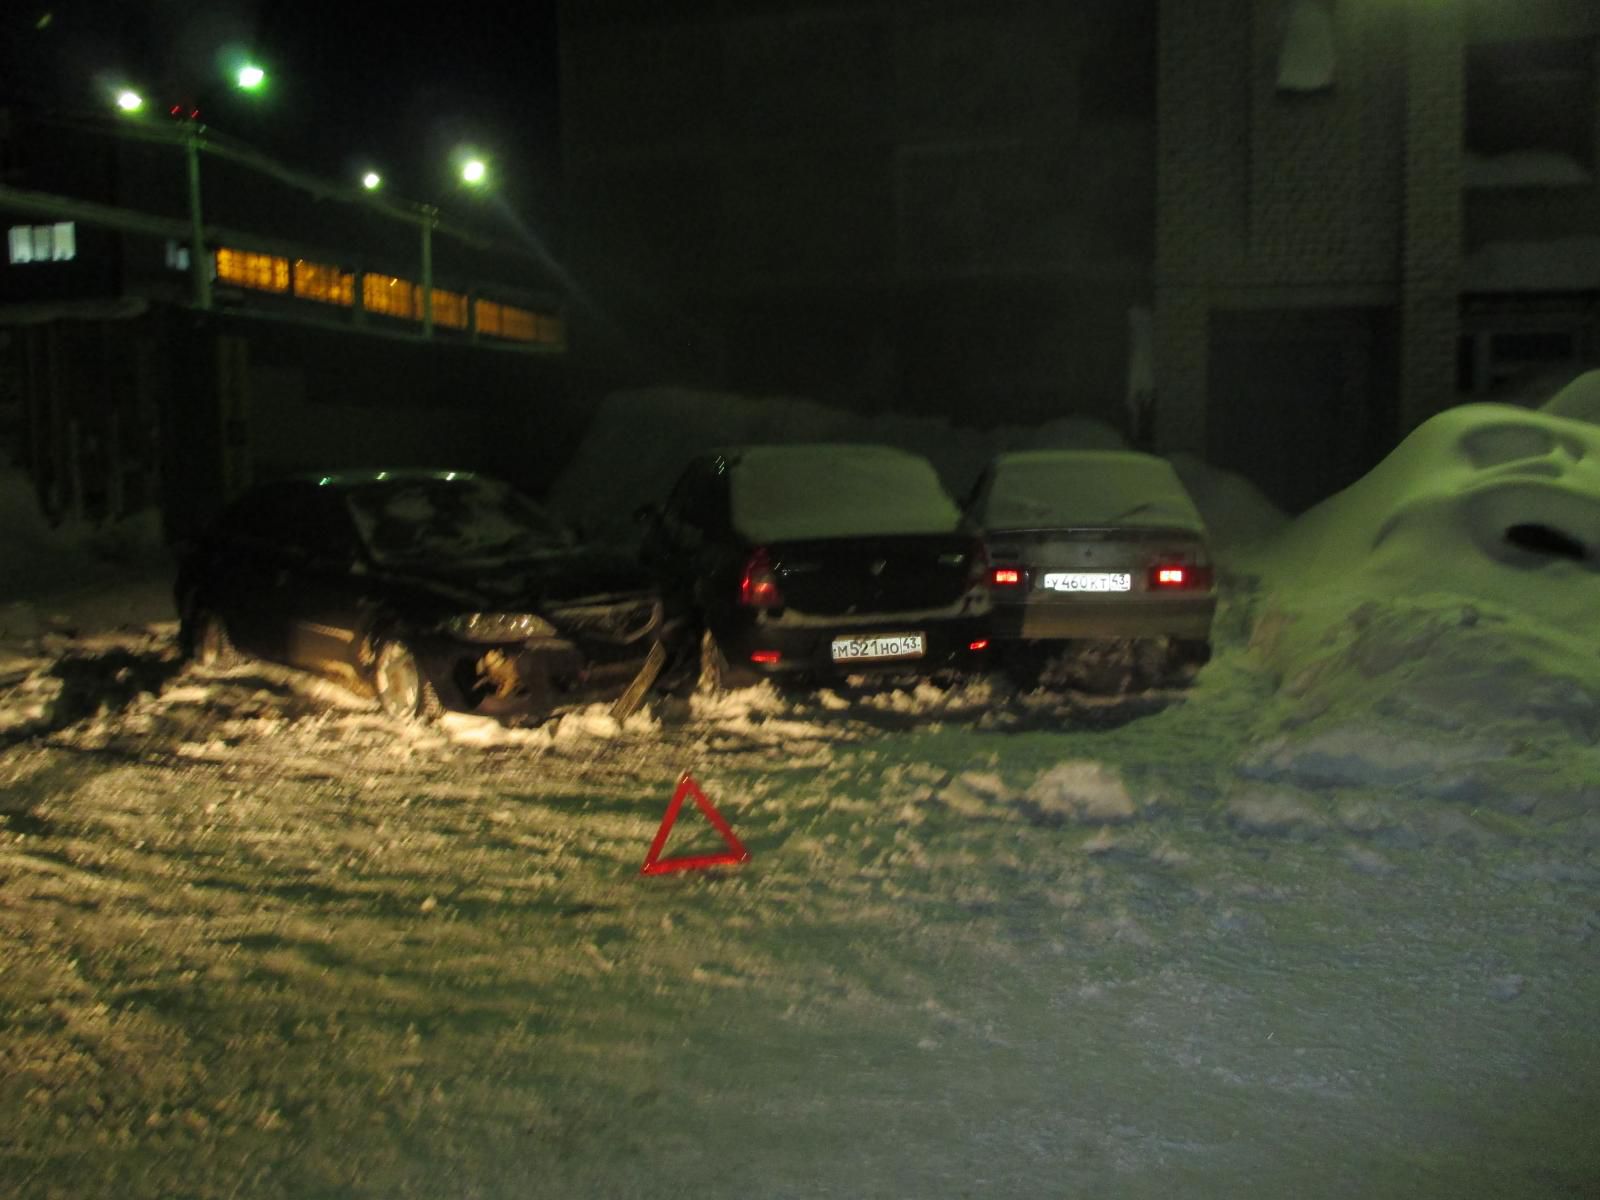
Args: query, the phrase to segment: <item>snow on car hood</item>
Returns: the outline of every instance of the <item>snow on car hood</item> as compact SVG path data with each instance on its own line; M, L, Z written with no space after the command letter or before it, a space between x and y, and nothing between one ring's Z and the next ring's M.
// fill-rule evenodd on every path
M989 484L976 500L973 516L987 529L1120 525L1188 529L1203 533L1204 522L1169 462L1137 452L1039 450L1007 454L996 457Z
M885 446L844 443L747 447L724 452L732 465L732 522L739 531L754 541L767 542L895 534L941 534L958 530L961 520L960 510L944 490L931 463L917 455Z

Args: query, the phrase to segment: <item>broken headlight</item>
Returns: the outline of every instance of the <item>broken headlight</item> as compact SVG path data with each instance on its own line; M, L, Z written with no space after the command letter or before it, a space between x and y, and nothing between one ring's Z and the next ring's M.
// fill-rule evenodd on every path
M461 614L445 622L442 629L467 641L489 643L514 642L557 635L555 627L537 614L490 612Z

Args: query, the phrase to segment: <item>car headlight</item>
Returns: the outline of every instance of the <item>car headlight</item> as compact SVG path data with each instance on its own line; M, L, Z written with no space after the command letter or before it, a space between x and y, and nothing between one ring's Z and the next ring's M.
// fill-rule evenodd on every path
M531 638L553 636L557 634L555 627L538 615L529 613L488 612L463 614L446 621L443 626L446 631L467 641L488 643L525 641Z

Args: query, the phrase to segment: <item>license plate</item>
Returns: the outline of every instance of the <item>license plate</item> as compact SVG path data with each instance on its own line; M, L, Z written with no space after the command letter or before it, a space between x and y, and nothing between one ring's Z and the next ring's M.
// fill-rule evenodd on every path
M1047 573L1043 579L1043 588L1060 592L1122 592L1131 590L1131 574L1114 572L1077 572L1073 573Z
M848 661L919 658L925 654L925 644L924 635L920 633L893 634L835 638L831 645L832 659L837 662Z

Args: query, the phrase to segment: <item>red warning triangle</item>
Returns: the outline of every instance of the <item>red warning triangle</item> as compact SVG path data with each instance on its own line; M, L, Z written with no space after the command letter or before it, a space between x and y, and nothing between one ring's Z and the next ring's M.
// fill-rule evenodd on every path
M678 870L737 864L750 859L750 854L734 833L726 820L706 797L686 770L680 778L660 826L650 847L641 872L647 875L665 873ZM678 816L686 795L690 795L730 848L727 852L712 855L686 856L662 860L659 855Z

